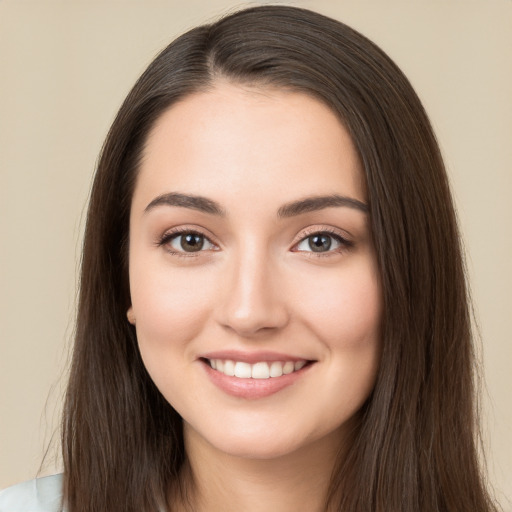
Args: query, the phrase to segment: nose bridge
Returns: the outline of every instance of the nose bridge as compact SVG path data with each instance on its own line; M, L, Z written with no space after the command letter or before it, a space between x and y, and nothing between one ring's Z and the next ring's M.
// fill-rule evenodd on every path
M230 270L226 276L228 284L224 300L221 306L221 322L243 336L250 336L265 330L278 328L284 326L288 319L285 297L282 296L278 281L278 269L270 252L255 241L247 240L233 254L230 263Z

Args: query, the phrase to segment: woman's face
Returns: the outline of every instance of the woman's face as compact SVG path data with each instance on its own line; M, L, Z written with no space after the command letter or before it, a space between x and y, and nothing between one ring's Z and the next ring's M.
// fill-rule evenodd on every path
M268 458L290 453L322 440L341 440L344 428L369 396L374 384L379 358L380 288L366 205L364 180L360 161L347 131L328 108L305 94L219 83L210 91L193 95L172 106L156 123L147 141L133 197L130 224L129 271L132 304L127 317L135 325L142 359L156 386L183 418L186 439L199 441L228 454L254 458Z

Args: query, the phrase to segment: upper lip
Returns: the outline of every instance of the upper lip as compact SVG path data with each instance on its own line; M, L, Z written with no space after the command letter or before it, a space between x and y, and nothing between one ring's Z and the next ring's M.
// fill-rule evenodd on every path
M224 350L220 351L214 351L206 353L200 355L200 358L212 360L213 359L238 361L253 364L258 362L289 361L295 362L300 361L311 361L311 359L287 354L270 351L265 351L249 352L237 350Z

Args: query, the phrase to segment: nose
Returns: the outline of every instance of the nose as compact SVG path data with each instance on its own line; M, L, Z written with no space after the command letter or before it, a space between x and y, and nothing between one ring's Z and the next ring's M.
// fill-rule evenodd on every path
M230 262L223 286L224 292L218 305L217 316L219 323L225 328L233 331L240 336L245 338L256 337L273 332L284 327L289 322L289 311L287 307L286 293L279 278L279 270L268 255L262 251L254 250L248 250Z

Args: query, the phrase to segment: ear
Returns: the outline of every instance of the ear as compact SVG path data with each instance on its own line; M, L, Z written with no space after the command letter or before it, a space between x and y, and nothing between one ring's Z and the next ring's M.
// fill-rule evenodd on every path
M130 324L135 325L135 316L132 305L131 305L127 311L127 318Z

